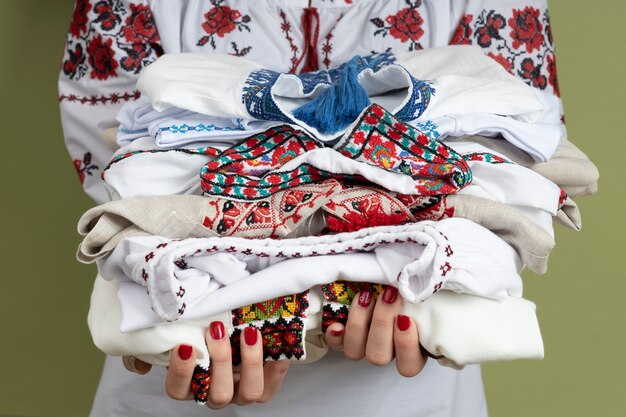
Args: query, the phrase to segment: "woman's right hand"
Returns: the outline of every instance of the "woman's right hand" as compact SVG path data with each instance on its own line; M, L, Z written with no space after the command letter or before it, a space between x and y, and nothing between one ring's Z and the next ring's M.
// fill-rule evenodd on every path
M241 339L241 366L233 369L230 341L222 323L217 321L212 323L207 330L205 338L211 359L211 378L206 406L212 409L220 409L231 403L245 405L257 402L262 403L269 401L280 389L289 367L290 361L269 361L264 364L261 334L255 327L249 327L244 330ZM194 398L190 388L192 377L196 363L194 349L188 345L179 345L171 351L165 386L168 396L177 400L189 400ZM126 357L122 360L127 369L133 372L144 374L150 370L150 365L137 359Z

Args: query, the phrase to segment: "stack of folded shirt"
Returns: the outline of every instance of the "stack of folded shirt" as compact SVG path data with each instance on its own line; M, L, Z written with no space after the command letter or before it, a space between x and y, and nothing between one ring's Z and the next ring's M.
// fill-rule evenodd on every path
M181 342L195 346L198 360L193 385L197 401L205 400L210 377L209 355L203 338L209 322L220 319L227 325L237 363L240 332L251 324L261 331L266 359L316 360L326 352L322 334L331 323L345 321L355 293L366 287L376 295L385 284L397 287L404 301L402 311L415 319L423 349L444 364L455 367L488 361L543 357L543 347L533 304L522 298L521 269L545 273L549 254L554 245L553 219L572 229L580 228L580 215L572 198L595 192L597 169L566 137L552 99L519 81L474 46L450 46L396 56L390 53L359 57L332 69L296 75L276 73L239 57L195 54L165 55L145 70L137 84L144 98L121 109L116 137L119 148L102 177L117 200L89 210L80 220L79 232L85 236L77 255L82 262L97 262L99 270L88 321L97 346L111 355L131 355L165 366L169 350Z

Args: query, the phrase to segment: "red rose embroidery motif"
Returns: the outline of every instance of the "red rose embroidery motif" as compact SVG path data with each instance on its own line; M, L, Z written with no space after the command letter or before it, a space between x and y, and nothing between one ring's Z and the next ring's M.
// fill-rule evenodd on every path
M92 79L104 80L117 76L119 68L135 74L152 62L163 53L158 32L154 23L150 9L147 5L131 3L126 6L121 1L105 0L98 0L93 7L89 1L78 0L71 25L62 68L63 73L71 79L78 80L88 73Z
M80 37L81 33L87 33L88 18L87 13L91 10L92 6L88 0L77 0L70 25L70 33L76 38Z
M477 28L476 33L477 41L480 46L484 48L491 46L493 39L501 39L500 30L504 28L506 24L505 18L501 15L492 10L488 13L486 17L482 16L480 20L481 26Z
M527 7L523 10L513 10L513 15L508 21L511 28L510 35L513 41L512 45L514 49L519 49L523 44L527 52L531 52L536 49L539 50L543 43L543 33L542 35L543 26L539 19L540 12L537 8Z
M95 4L94 11L98 16L95 20L95 22L100 24L101 29L105 31L109 31L115 28L120 21L120 17L114 13L112 4L108 1L104 0L106 1L101 1Z
M560 97L560 92L557 75L556 64L556 59L554 55L551 54L547 56L547 67L549 75L548 80L549 84L553 87L554 94Z
M139 43L143 42L148 43L159 43L160 39L150 11L149 7L145 5L140 5L130 4L131 14L125 19L125 26L122 32L126 40L131 43Z
M421 0L417 0L413 3L407 0L410 7L399 10L395 15L387 16L384 21L379 18L374 18L369 21L378 28L374 33L375 36L380 35L384 37L388 34L404 43L409 42L409 50L423 49L421 45L418 41L424 34L422 27L424 21L417 9L421 4Z
M473 18L473 15L464 15L461 20L450 43L450 44L455 45L471 45L471 36L473 32L470 24Z
M513 67L513 63L506 57L502 54L501 53L496 55L490 52L486 54L500 64L503 68L509 72L512 72Z
M90 42L87 49L89 59L89 63L92 69L90 75L91 79L96 78L100 80L105 80L112 76L117 76L116 70L118 66L118 63L115 59L115 53L112 48L112 39L103 40L102 36L98 33Z
M541 89L545 89L547 85L547 81L545 76L541 74L541 64L535 65L532 58L525 58L521 64L521 70L518 70L518 75L524 79L528 80L532 86Z
M423 20L418 11L412 8L406 8L401 10L395 15L389 16L385 19L387 23L391 25L390 32L391 35L403 42L411 41L415 42L423 36L424 32L422 28Z
M208 12L204 14L204 21L201 26L208 36L203 36L197 43L198 47L210 43L213 49L216 49L215 39L215 35L222 38L236 29L240 31L244 29L250 31L249 27L245 24L250 22L250 17L247 15L242 16L240 11L229 7L220 5L224 0L210 0L215 7L211 8Z

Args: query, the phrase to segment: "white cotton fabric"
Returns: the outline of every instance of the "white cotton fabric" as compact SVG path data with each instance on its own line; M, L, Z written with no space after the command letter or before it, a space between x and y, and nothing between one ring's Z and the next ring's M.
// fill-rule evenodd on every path
M116 119L120 124L117 134L117 142L120 147L124 147L134 140L147 136L153 138L157 146L164 148L178 147L194 143L203 142L207 145L211 146L213 142L234 144L248 137L262 132L277 124L276 122L236 118L225 118L205 115L173 107L160 111L155 110L147 100L143 97L136 101L127 103L122 108Z
M492 59L486 56L478 46L445 46L437 48L401 54L396 64L391 64L375 72L369 68L359 73L359 80L368 92L373 103L379 104L392 113L399 111L411 98L413 85L407 72L418 79L425 80L436 90L429 105L417 120L427 120L452 114L485 113L510 116L526 122L532 122L541 118L542 106L535 96L531 88L507 72ZM163 55L143 72L138 81L137 87L150 101L155 110L161 111L174 107L217 117L250 119L255 117L249 114L242 99L247 76L261 67L244 59L230 56L187 53ZM292 111L298 106L313 98L329 86L322 85L305 95L300 79L294 75L281 73L270 91L277 106L297 124L322 141L332 140L343 132L325 135L293 116ZM384 91L374 86L385 85Z
M314 286L340 280L371 282L395 286L406 301L420 303L439 288L497 299L522 296L522 283L519 273L523 265L515 250L492 232L466 219L451 218L436 222L427 221L399 226L371 228L349 233L279 240L269 239L250 240L232 237L175 240L152 236L133 237L122 240L108 258L98 261L99 272L107 279L128 282L119 288L123 315L122 330L127 331L148 327L164 321L199 319L224 311L289 294L299 293ZM182 270L174 263L183 258L190 269ZM184 315L177 312L185 304Z
M428 352L436 356L445 356L438 362L449 367L460 368L468 364L517 359L539 359L543 357L543 345L533 303L522 298L512 297L496 300L448 291L440 291L421 303L415 304L404 302L401 312L413 318L417 325L421 343ZM102 351L112 356L132 355L151 363L162 366L168 365L170 349L182 343L194 346L198 363L208 364L210 359L204 338L205 330L212 321L221 320L227 327L227 331L232 329L230 311L219 313L196 321L165 323L148 328L127 332L120 331L122 316L119 301L117 297L119 282L106 280L98 276L95 282L88 319L89 327L95 344ZM327 349L320 332L322 298L311 290L309 317L304 318L305 331L319 335L315 340L308 337L305 347L306 363L318 360L327 353ZM310 349L313 344L321 344L322 349Z

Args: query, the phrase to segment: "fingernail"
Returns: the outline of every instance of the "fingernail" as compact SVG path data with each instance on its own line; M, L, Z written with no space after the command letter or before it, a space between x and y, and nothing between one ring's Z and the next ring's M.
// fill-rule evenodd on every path
M389 286L385 288L385 289L382 296L382 300L387 304L392 304L396 301L398 294L398 290L394 287Z
M372 295L370 291L368 290L364 290L359 293L359 295L358 302L361 307L366 308L371 304L372 299Z
M179 346L178 350L178 354L181 360L187 360L191 357L193 348L191 347L193 346L183 344Z
M340 330L335 330L331 331L331 334L334 336L341 336L343 334L344 330L342 329Z
M252 346L256 344L257 340L257 330L255 327L249 326L244 329L244 336L245 342L248 346Z
M408 316L404 315L398 315L396 320L397 326L400 331L405 331L409 329L411 324L410 319Z
M210 329L211 335L213 339L218 341L223 339L225 334L224 327L223 323L219 321L215 321L210 324Z

